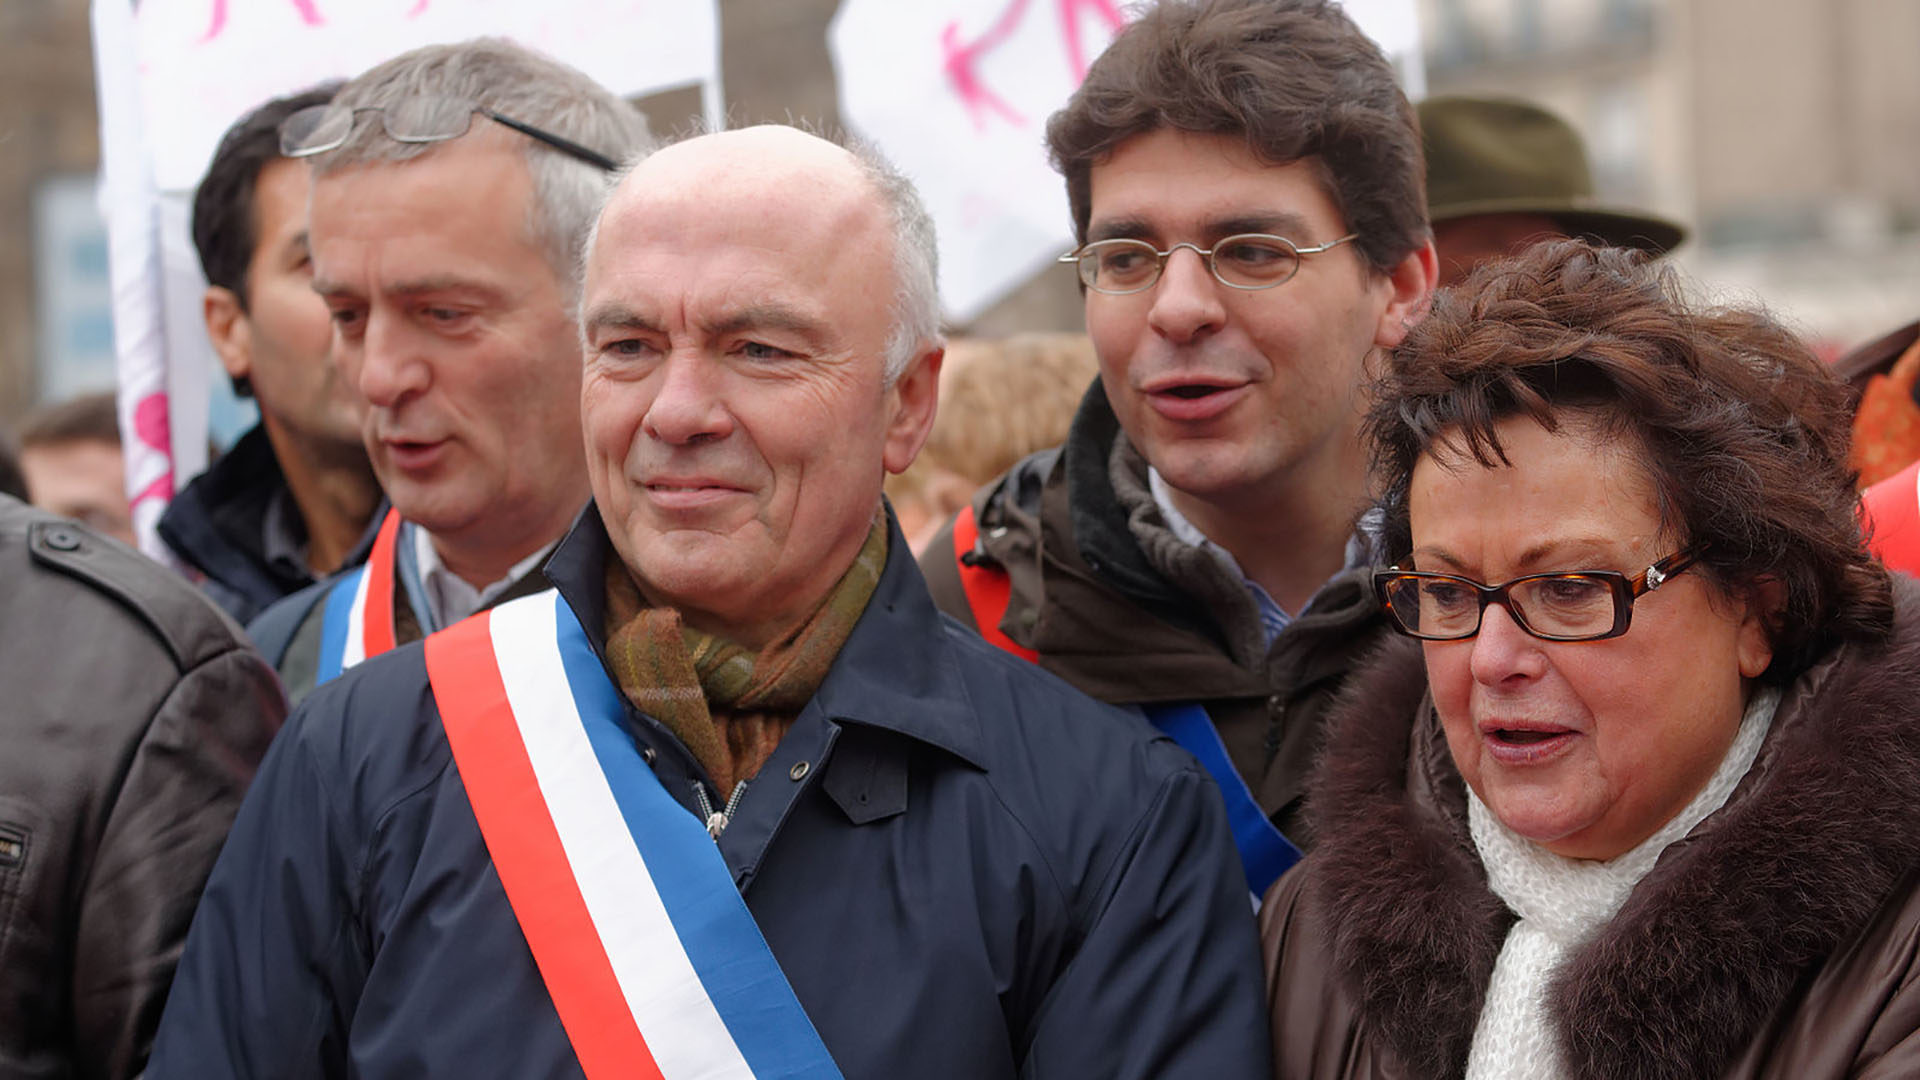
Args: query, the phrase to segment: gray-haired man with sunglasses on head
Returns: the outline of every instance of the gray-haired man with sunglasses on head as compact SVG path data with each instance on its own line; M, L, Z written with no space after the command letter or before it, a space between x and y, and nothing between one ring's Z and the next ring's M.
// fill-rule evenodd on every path
M280 127L281 151L312 163L311 231L315 286L333 316L335 360L365 403L362 437L393 511L375 532L365 566L280 602L249 627L296 699L349 665L455 622L477 610L546 586L538 565L588 498L579 422L578 264L585 233L616 163L648 148L649 137L639 112L580 73L503 40L416 49L348 82L332 103L293 114Z

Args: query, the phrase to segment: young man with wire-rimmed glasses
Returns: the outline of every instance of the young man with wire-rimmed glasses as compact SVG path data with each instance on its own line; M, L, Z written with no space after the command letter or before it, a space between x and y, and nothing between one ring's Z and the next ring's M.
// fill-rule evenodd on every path
M262 614L249 628L296 700L346 667L545 584L538 566L588 498L578 411L580 353L572 316L577 303L579 251L616 164L648 146L645 122L635 109L579 72L502 40L423 48L385 63L347 84L331 103L292 114L280 127L281 152L312 163L311 232L315 288L332 314L336 362L365 402L362 438L393 511L377 532L364 567L295 595Z
M1356 523L1368 500L1359 431L1369 358L1397 343L1430 294L1437 271L1425 215L1421 145L1412 110L1379 49L1335 6L1315 0L1163 0L1120 34L1047 130L1052 159L1065 176L1079 246L1061 258L1083 285L1087 326L1102 367L1062 448L1027 459L983 492L922 561L941 606L1005 648L1026 655L1101 700L1137 706L1213 771L1233 814L1249 887L1257 897L1298 855L1303 787L1324 714L1348 670L1386 629L1366 576L1367 544Z

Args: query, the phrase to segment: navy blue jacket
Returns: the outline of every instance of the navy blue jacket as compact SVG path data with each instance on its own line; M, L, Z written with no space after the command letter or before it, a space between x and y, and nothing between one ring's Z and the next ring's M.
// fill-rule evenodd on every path
M718 845L764 935L844 1076L857 1078L1265 1078L1269 1073L1264 997L1251 910L1217 789L1190 757L1135 716L1091 701L1036 667L1002 654L936 611L897 528L880 586L825 681L748 789ZM580 1071L491 863L449 751L416 643L366 663L316 691L276 741L244 805L197 914L147 1075L154 1080L254 1077L580 1076ZM546 567L598 649L604 646L603 568L612 551L591 506ZM658 721L630 711L632 736L666 787L692 813L698 764Z

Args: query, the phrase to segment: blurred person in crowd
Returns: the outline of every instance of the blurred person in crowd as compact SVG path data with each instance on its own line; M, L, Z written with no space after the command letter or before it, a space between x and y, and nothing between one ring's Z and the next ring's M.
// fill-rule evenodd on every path
M296 112L280 125L282 150L313 162L309 226L314 288L332 316L334 363L363 400L362 434L375 474L391 503L362 566L279 602L249 627L297 702L313 686L367 656L421 637L490 605L546 587L538 569L588 495L577 404L580 367L572 317L578 299L580 246L615 162L649 145L643 116L577 71L501 39L425 47L377 66L344 86L332 103Z
M905 469L932 426L941 358L933 226L908 182L889 166L789 128L763 127L696 138L658 152L627 176L600 217L585 257L583 414L593 502L546 565L556 589L511 602L358 668L312 695L279 739L208 888L148 1076L630 1076L650 1059L666 1076L1252 1078L1268 1072L1254 929L1218 793L1193 760L1139 722L996 650L940 616L881 498L883 474Z
M1886 483L1879 496L1868 495L1869 507L1886 501L1888 492L1904 491L1907 517L1916 516L1911 506L1920 467L1920 405L1920 322L1912 322L1859 346L1834 361L1833 369L1858 395L1853 422L1852 460L1863 490ZM1881 534L1876 532L1873 545L1892 568L1911 571L1920 570L1920 529L1896 550L1883 544Z
M941 607L1101 700L1138 706L1211 768L1228 800L1255 897L1298 855L1297 814L1325 710L1348 671L1387 631L1368 590L1369 540L1356 524L1368 501L1359 435L1365 375L1378 351L1396 345L1423 309L1434 283L1418 127L1389 63L1338 6L1321 0L1162 0L1121 32L1047 130L1052 157L1064 175L1080 247L1062 259L1078 272L1102 378L1088 391L1062 448L1018 463L929 547L924 567Z
M23 421L20 433L20 462L31 504L87 525L126 544L135 545L131 508L126 488L123 452L114 392L108 391L84 395L34 411Z
M0 428L0 495L6 495L24 501L28 499L25 477L20 467L17 446L13 438L4 428Z
M1059 444L1064 439L1077 404L1099 372L1090 343L1084 334L1026 333L999 339L960 339L949 342L940 376L940 408L925 446L905 472L888 478L885 490L911 547L918 555L941 527L971 500L976 490L1028 455Z
M246 643L239 629L175 574L85 526L54 517L0 494L0 690L7 702L0 719L0 979L0 1076L130 1078L141 1074L198 897L255 768L286 710L273 674Z
M327 306L314 294L307 226L308 166L280 155L278 126L293 113L330 102L336 87L330 86L266 102L227 130L195 195L191 230L208 281L202 309L209 337L237 393L257 402L261 422L174 497L159 522L158 533L177 557L200 576L202 587L224 610L244 624L271 604L352 562L381 496L362 443L357 395L330 359L331 331Z
M1446 95L1422 99L1417 108L1426 153L1428 209L1443 287L1456 284L1481 262L1508 255L1541 238L1576 237L1660 255L1678 246L1687 236L1682 226L1647 213L1605 205L1596 199L1587 152L1581 137L1566 120L1539 105L1515 99Z
M1484 266L1440 299L1390 362L1368 425L1392 566L1374 581L1404 640L1355 674L1335 716L1309 808L1318 845L1263 906L1278 1077L1841 1078L1920 1075L1920 819L1913 807L1920 780L1920 588L1890 576L1863 548L1847 460L1847 394L1799 339L1760 313L1694 305L1673 277L1636 253L1559 240Z
M1868 530L1870 547L1889 569L1920 576L1920 398L1920 322L1905 326L1857 348L1834 363L1834 371L1859 393L1852 425L1854 442L1851 462L1858 472L1857 482L1862 488L1862 511Z

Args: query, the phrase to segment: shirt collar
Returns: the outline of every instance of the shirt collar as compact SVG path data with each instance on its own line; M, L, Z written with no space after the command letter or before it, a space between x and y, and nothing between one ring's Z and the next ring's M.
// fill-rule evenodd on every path
M480 610L532 571L559 544L557 538L514 564L502 578L478 589L447 568L438 553L427 530L409 522L404 522L420 587L419 593L428 607L427 617L420 621L437 629L449 626Z
M1264 587L1247 575L1230 552L1209 538L1178 509L1171 497L1171 486L1154 467L1149 466L1147 472L1149 490L1170 531L1181 541L1211 554L1243 582L1259 613L1269 644L1295 617L1276 602ZM1364 515L1346 545L1343 566L1329 581L1369 561L1373 545L1369 538L1378 528L1380 514L1375 508Z

